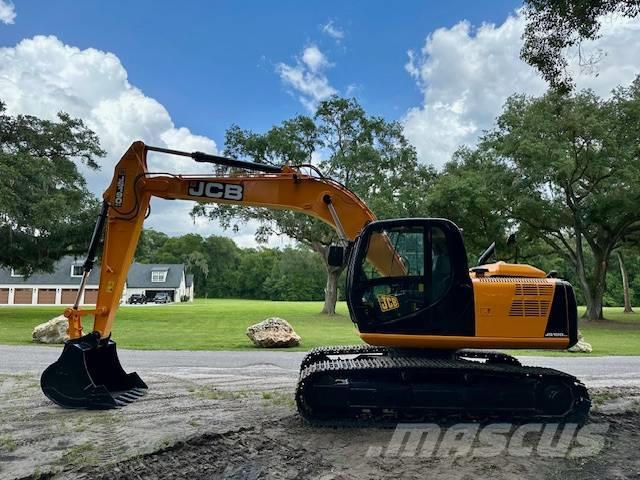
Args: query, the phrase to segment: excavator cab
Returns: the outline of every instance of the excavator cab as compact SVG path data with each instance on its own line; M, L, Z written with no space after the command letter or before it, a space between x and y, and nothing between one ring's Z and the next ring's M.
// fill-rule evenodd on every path
M576 323L575 299L570 285L531 266L500 262L469 269L460 229L449 220L419 218L378 221L367 224L355 242L347 276L348 307L361 337L367 345L323 347L312 350L302 361L296 399L300 414L313 424L332 425L335 421L394 425L399 422L506 421L585 422L591 403L586 388L576 378L557 370L523 366L516 357L489 348L564 348L572 342ZM485 261L493 254L490 248L481 260Z
M360 332L456 335L473 335L473 295L464 246L460 230L453 222L442 219L402 219L371 222L364 230L356 242L348 275L348 301L353 321L357 324ZM387 244L387 249L380 248L380 244Z

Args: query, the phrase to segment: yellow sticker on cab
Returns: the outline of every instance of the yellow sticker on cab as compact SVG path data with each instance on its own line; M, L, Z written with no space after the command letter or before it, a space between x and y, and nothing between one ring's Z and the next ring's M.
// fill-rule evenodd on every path
M379 305L382 312L386 312L392 310L398 309L400 305L398 299L395 295L381 294L377 296Z

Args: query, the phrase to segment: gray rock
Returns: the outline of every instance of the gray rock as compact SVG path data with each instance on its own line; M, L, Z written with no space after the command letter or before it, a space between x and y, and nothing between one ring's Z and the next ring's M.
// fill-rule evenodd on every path
M291 325L286 320L276 317L272 317L252 326L248 327L246 333L255 345L260 347L271 348L294 347L299 345L301 338L293 329Z
M37 326L33 329L32 336L34 342L52 344L64 343L69 337L67 332L68 326L68 319L62 315L61 315Z

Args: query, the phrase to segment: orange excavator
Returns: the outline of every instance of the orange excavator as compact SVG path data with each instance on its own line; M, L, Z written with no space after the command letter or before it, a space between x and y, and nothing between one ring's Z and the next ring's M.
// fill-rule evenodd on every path
M295 397L299 413L313 424L375 423L460 420L563 421L584 422L591 404L586 387L574 377L556 370L522 365L515 357L491 349L564 349L577 343L577 309L572 285L527 264L485 263L493 253L493 245L480 257L477 267L469 269L461 231L453 222L444 219L416 218L378 221L364 202L338 182L324 177L310 165L276 166L249 162L198 152L190 153L134 143L116 165L113 180L104 194L102 207L93 233L76 302L66 310L70 336L59 359L43 372L40 383L46 396L62 407L100 409L121 407L145 394L148 385L135 373L126 373L120 363L110 334L152 195L156 197L292 210L310 215L334 227L340 242L329 249L328 264L347 267L347 299L350 315L365 345L315 348L302 360ZM179 155L228 168L233 173L213 176L153 173L147 167L147 152ZM78 305L105 229L99 289L95 309L82 309ZM85 335L81 319L86 316L93 317L93 328Z

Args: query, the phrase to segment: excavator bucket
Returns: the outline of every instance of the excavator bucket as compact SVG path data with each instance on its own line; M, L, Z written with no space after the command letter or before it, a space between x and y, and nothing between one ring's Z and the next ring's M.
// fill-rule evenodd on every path
M146 393L147 386L137 373L126 374L119 361L115 343L109 339L100 339L99 334L92 333L82 337L67 341L59 359L45 370L41 377L41 386L44 393L50 400L65 408L110 409L123 406L136 400Z

